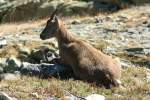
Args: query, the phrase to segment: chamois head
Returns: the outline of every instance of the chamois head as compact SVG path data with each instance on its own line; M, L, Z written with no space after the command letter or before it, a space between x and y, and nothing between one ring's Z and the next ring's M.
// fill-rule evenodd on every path
M58 31L59 25L59 21L56 15L57 9L52 13L52 14L50 18L47 22L46 26L40 35L40 38L43 40L54 37L56 32Z

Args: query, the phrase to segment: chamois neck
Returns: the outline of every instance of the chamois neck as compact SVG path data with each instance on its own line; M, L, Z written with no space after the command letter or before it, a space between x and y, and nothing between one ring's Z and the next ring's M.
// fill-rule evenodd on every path
M60 25L60 29L59 27L57 35L56 37L59 43L68 43L74 40L74 39L71 33L68 32L66 28L62 25L61 27Z

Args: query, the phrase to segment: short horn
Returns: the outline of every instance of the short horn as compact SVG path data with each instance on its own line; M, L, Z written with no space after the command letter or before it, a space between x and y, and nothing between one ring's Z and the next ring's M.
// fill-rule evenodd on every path
M58 10L57 8L52 14L50 18L50 21L53 19L56 14Z

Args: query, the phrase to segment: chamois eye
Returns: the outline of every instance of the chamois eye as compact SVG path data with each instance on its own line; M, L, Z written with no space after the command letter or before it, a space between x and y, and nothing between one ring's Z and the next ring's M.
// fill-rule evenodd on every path
M49 22L51 21L47 21L47 24L51 23Z

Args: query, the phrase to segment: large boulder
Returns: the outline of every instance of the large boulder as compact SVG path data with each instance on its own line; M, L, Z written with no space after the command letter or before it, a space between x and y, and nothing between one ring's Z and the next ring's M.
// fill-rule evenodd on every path
M60 10L59 14L60 12L63 16L66 15L72 15L76 14L85 15L92 15L99 12L100 11L115 11L122 8L127 8L129 5L136 4L150 3L150 0L66 0L68 1L64 0L8 0L10 1L1 0L0 3L0 22L20 21L34 19L39 18L43 18L49 16L52 11L57 8L61 6Z
M2 1L0 4L0 23L3 19L3 18L9 9L11 9L12 5L11 3L6 2Z
M100 3L109 5L108 8L109 8L112 7L110 8L115 7L116 9L116 10L129 7L131 5L139 5L143 4L150 3L150 0L87 0L90 1L94 1L96 5L98 2L102 2Z
M114 3L122 3L120 2L126 3L124 2L129 3L136 3L134 4L143 3L150 3L150 1L148 0L87 0L90 1L97 1L101 2Z
M135 4L143 4L150 3L150 0L130 0Z
M63 15L70 15L77 14L83 15L87 14L85 15L89 14L92 7L92 3L81 1L72 1L70 2L69 2L63 5L63 9L62 7L61 12L63 12Z
M32 63L48 62L54 62L52 61L56 58L59 58L59 56L55 51L54 49L49 49L48 47L44 47L44 45L42 49L36 49L32 50L30 56L29 54L29 58L33 61Z
M40 19L41 18L45 17L50 16L50 15L58 6L63 5L63 1L59 0L55 0L55 1L48 2L44 2L38 7L37 11L37 15Z
M21 71L20 69L21 74L26 75L37 76L43 78L48 78L52 76L52 77L67 78L71 77L73 74L71 67L67 66L68 65L58 64L50 64L46 63L38 64L32 64L27 62L23 62L21 67Z
M36 17L37 8L40 6L40 2L27 2L29 3L17 4L13 4L17 6L12 8L13 9L8 10L4 17L3 16L3 20L4 22L15 21L26 20L31 19Z
M16 21L28 20L33 19L46 17L51 15L50 14L57 8L60 8L60 12L62 15L66 15L81 14L79 15L84 14L82 15L87 14L91 12L87 12L90 8L92 4L84 1L75 1L65 2L61 0L49 1L45 0L47 1L32 2L28 2L20 4L16 3L12 5L14 5L16 6L9 10L8 10L6 14L5 15L2 20L5 22Z
M20 74L16 74L8 73L2 73L4 74L0 74L0 80L19 80L20 78Z

